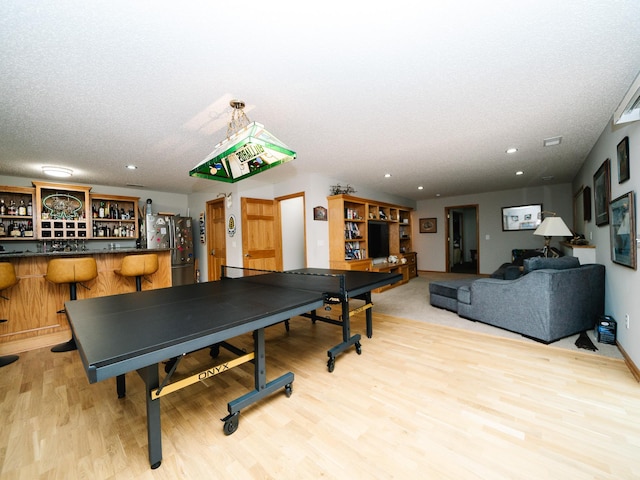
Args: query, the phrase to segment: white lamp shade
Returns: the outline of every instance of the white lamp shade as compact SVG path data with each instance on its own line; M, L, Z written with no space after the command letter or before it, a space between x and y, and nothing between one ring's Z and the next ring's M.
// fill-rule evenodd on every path
M548 237L557 236L564 237L569 236L573 236L572 232L569 229L564 222L560 217L546 217L538 228L535 230L534 235L538 235Z

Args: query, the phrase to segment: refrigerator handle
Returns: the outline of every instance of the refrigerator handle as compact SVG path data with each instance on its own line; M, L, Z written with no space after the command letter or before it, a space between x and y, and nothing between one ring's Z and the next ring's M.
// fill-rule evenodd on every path
M176 247L176 233L175 231L176 227L176 223L174 218L173 217L169 217L169 234L170 248L173 249Z

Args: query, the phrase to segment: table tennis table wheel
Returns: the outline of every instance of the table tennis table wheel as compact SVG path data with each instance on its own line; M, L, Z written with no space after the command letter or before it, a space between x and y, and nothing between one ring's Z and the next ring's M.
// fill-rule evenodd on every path
M237 430L239 422L239 412L229 415L222 420L225 422L223 428L224 434L228 436L232 434Z
M327 367L329 372L333 372L335 368L335 357L330 357L327 363Z
M291 384L287 384L286 386L285 384L285 394L287 398L291 397L292 393L292 386Z
M362 351L361 343L360 342L356 342L355 345L356 353L359 355L361 355Z

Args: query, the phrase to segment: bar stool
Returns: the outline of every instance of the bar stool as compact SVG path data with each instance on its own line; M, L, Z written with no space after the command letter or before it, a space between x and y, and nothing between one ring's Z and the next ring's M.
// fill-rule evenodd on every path
M115 273L125 277L135 277L136 283L136 291L142 291L142 278L146 275L150 275L156 272L159 267L157 254L135 254L133 255L128 255L123 258L120 270L115 270ZM125 375L123 374L116 377L116 382L118 398L124 398L126 390Z
M12 263L2 262L0 265L0 292L17 284L18 280L16 276L14 267ZM5 356L0 356L0 367L3 367L16 361L19 357L16 355L7 355ZM0 295L4 300L9 300L9 298L1 294ZM0 323L4 323L8 319L0 319Z
M142 291L142 278L146 275L150 275L156 272L159 267L157 254L137 254L135 255L128 255L123 258L120 270L115 270L115 273L127 277L135 277L136 281L136 291Z
M85 288L90 289L81 283L95 279L98 276L96 260L92 257L83 257L81 258L58 258L50 260L48 264L45 279L53 283L58 284L68 283L70 288L70 300L77 300L77 285L78 283ZM53 352L64 352L78 349L73 336L69 341L55 346L50 350ZM65 313L64 308L56 313Z

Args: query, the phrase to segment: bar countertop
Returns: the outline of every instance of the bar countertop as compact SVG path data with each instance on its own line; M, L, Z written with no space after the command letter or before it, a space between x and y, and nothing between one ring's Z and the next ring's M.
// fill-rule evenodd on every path
M47 257L66 256L79 256L105 254L125 254L161 252L169 251L169 249L146 249L128 248L120 248L108 249L110 248L98 249L75 250L67 251L61 250L57 251L35 252L27 250L23 251L0 251L0 260L4 259L17 258Z

